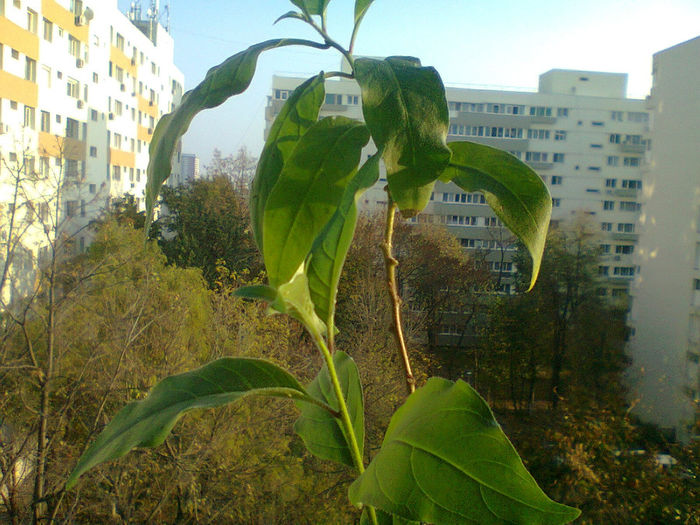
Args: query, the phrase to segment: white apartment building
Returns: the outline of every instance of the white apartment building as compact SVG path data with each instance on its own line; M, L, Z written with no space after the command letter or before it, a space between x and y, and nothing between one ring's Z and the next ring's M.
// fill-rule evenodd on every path
M524 92L446 87L450 116L448 140L470 140L508 151L529 164L549 186L553 201L553 227L584 218L598 232L603 257L599 272L601 279L599 294L624 298L635 271L633 256L637 239L636 224L640 211L639 197L642 186L642 171L648 146L648 114L644 100L626 98L627 74L563 70L551 70L541 76L537 92ZM510 276L514 270L511 258L515 247L513 238L500 224L480 194L468 194L453 184L436 182L431 202L417 220L444 223L466 249L484 251L493 271L501 276L501 287L504 292L511 292ZM343 115L362 120L360 88L353 80L333 79L326 82L326 99L320 115ZM287 97L305 79L274 76L266 113L267 130ZM386 199L383 189L386 183L383 177L376 186L365 194L363 205L367 207L384 204Z
M700 392L700 372L698 366L700 359L700 126L700 36L655 54L653 60L653 85L649 103L652 113L650 162L644 177L643 202L636 259L640 272L632 288L632 303L629 321L633 328L630 350L633 361L630 378L636 414L674 432L683 442L698 435Z
M62 232L77 232L108 205L111 199L130 193L143 206L149 143L157 120L179 102L183 89L183 76L173 63L174 40L153 16L143 21L136 10L129 17L119 12L117 0L0 0L0 208L0 244L7 243L8 236L23 234L15 258L23 262L16 266L31 267L46 244L45 226L59 224ZM13 182L18 172L23 177L21 194L15 203ZM80 249L89 241L82 233L76 233L75 246ZM22 289L18 272L12 284ZM14 230L9 232L9 219L14 216ZM0 292L6 300L10 290Z

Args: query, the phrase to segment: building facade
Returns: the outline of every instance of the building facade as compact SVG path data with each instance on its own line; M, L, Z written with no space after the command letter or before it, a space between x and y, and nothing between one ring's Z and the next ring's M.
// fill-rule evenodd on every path
M700 387L698 363L700 359L700 146L700 91L700 37L655 54L653 60L653 84L648 106L652 111L651 139L653 143L643 191L643 212L640 218L640 236L636 258L640 272L632 288L632 304L629 318L633 331L630 343L630 350L633 361L630 379L636 412L644 419L651 421L675 433L678 438L685 441L698 434Z
M173 63L173 39L154 17L142 21L135 10L129 17L118 10L117 0L0 0L0 199L3 242L22 233L20 246L25 267L29 258L35 259L46 246L46 226L76 235L76 248L82 248L88 240L81 232L84 226L103 211L112 199L131 193L143 207L149 144L157 120L179 102L183 89L184 77Z
M639 197L642 186L642 171L648 146L648 113L644 100L626 98L627 75L623 74L562 70L553 70L541 75L537 92L446 88L450 117L447 141L467 140L493 146L511 153L530 165L543 179L551 191L553 207L553 227L583 220L597 233L602 253L599 294L626 299L628 287L635 274L633 258L637 237L636 225L641 209ZM486 203L482 195L466 193L454 184L437 182L430 204L416 220L445 224L467 250L480 250L485 256L503 292L511 293L515 239L500 223ZM334 79L326 82L326 98L320 116L340 115L362 120L360 87L352 80ZM267 129L289 95L304 79L274 76L266 113ZM383 188L387 182L383 179L365 195L363 204L369 208L385 205L386 197ZM370 146L365 153L370 155L374 150Z

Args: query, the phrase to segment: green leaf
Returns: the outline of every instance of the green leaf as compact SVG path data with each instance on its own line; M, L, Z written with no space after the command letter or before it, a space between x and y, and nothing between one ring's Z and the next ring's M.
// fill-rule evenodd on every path
M366 13L370 6L374 0L356 0L355 4L354 13L354 24L357 25L362 19Z
M290 0L293 4L303 10L305 9L308 14L313 15L322 15L325 11L330 0Z
M277 24L280 21L284 19L296 19L300 20L305 21L304 15L300 13L295 11L290 11L282 15L273 22L273 25Z
M295 89L282 108L271 128L260 158L251 187L250 205L251 211L251 222L255 239L259 249L263 251L262 226L266 202L269 195L277 181L284 165L301 136L314 124L318 121L318 114L323 103L325 94L323 72L316 76L309 79Z
M526 246L533 260L533 266L529 290L535 285L539 271L551 215L552 203L548 189L541 179L531 168L509 153L484 145L463 141L465 142L450 142L448 146L453 152L452 162L441 179L450 180L467 192L478 191L484 193L487 202L502 221Z
M232 295L243 298L262 300L272 303L278 300L278 293L276 289L266 285L253 285L237 288Z
M438 73L432 67L421 67L417 59L410 57L390 57L385 60L359 59L355 60L355 74L362 91L363 114L375 144L384 151L383 158L386 166L388 186L392 197L405 217L410 217L421 211L428 203L434 182L448 165L451 153L446 144L449 116L444 87Z
M317 406L306 403L296 403L302 414L294 424L294 431L301 437L309 451L320 458L334 461L354 467L352 454L340 418L333 417L329 412ZM333 360L347 406L353 428L361 455L363 450L364 434L364 412L362 388L357 367L353 359L342 351L333 353ZM307 388L308 393L337 411L339 407L333 388L327 365L324 364L318 375Z
M124 407L105 428L95 441L81 457L66 483L66 489L74 486L80 476L91 468L103 462L121 457L136 447L153 447L162 443L182 414L192 409L218 407L252 394L300 399L315 402L293 376L273 363L261 359L245 358L222 358L195 370L166 378L156 385L144 400L131 403Z
M461 381L455 383L439 378L431 378L426 385L412 394L392 418L381 448L367 469L349 488L350 501L355 505L366 504L407 519L432 523L531 524L556 525L570 522L580 514L579 510L554 502L545 495L525 468L516 451L495 420L487 404L469 385Z
M271 304L271 308L281 313L285 313L299 320L309 331L313 335L317 338L326 333L326 327L324 323L316 314L309 290L307 274L305 265L302 263L296 273L288 282L281 285L277 288L279 299Z
M378 525L419 525L419 522L407 520L399 516L386 513L376 508L375 510ZM366 506L363 510L360 521L360 525L373 525Z
M342 199L345 187L355 174L362 148L369 140L368 130L362 123L343 117L328 117L316 123L300 138L283 169L265 204L263 224L263 254L271 287L276 287L289 281L303 263L310 251L314 241L334 214Z
M264 51L275 48L292 45L302 45L325 49L329 46L311 41L299 39L276 39L266 41L252 46L245 50L230 57L220 64L210 69L205 78L198 86L184 94L179 106L172 112L161 117L154 131L149 148L148 176L145 195L146 203L146 233L152 219L153 211L161 186L170 175L172 170L171 158L179 140L186 131L195 115L204 109L215 107L221 104L231 96L242 93L249 85L254 74L258 56Z
M357 218L357 201L361 194L375 183L379 177L379 161L382 154L375 154L363 165L347 186L336 212L316 239L312 248L308 268L309 289L317 314L327 325L329 330L333 330L335 306L338 285L342 269L346 256L354 235Z

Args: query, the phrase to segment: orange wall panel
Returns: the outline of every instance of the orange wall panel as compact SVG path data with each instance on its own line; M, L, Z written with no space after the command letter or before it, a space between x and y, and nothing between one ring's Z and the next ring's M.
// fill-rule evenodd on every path
M0 98L12 100L36 108L38 103L38 86L34 83L1 70L0 71Z
M15 24L6 18L0 15L0 43L12 48L36 60L39 54L39 40L37 35Z

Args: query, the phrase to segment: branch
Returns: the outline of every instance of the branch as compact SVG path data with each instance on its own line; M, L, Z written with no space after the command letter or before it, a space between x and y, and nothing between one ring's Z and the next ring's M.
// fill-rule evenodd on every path
M399 262L392 256L392 238L394 226L394 220L397 207L389 194L389 200L387 206L385 233L384 241L382 245L384 256L386 275L386 282L392 306L392 318L393 322L391 328L396 340L398 348L402 358L404 366L407 386L409 394L415 392L415 379L412 371L409 357L403 334L401 316L401 299L398 292L396 281L396 268Z

